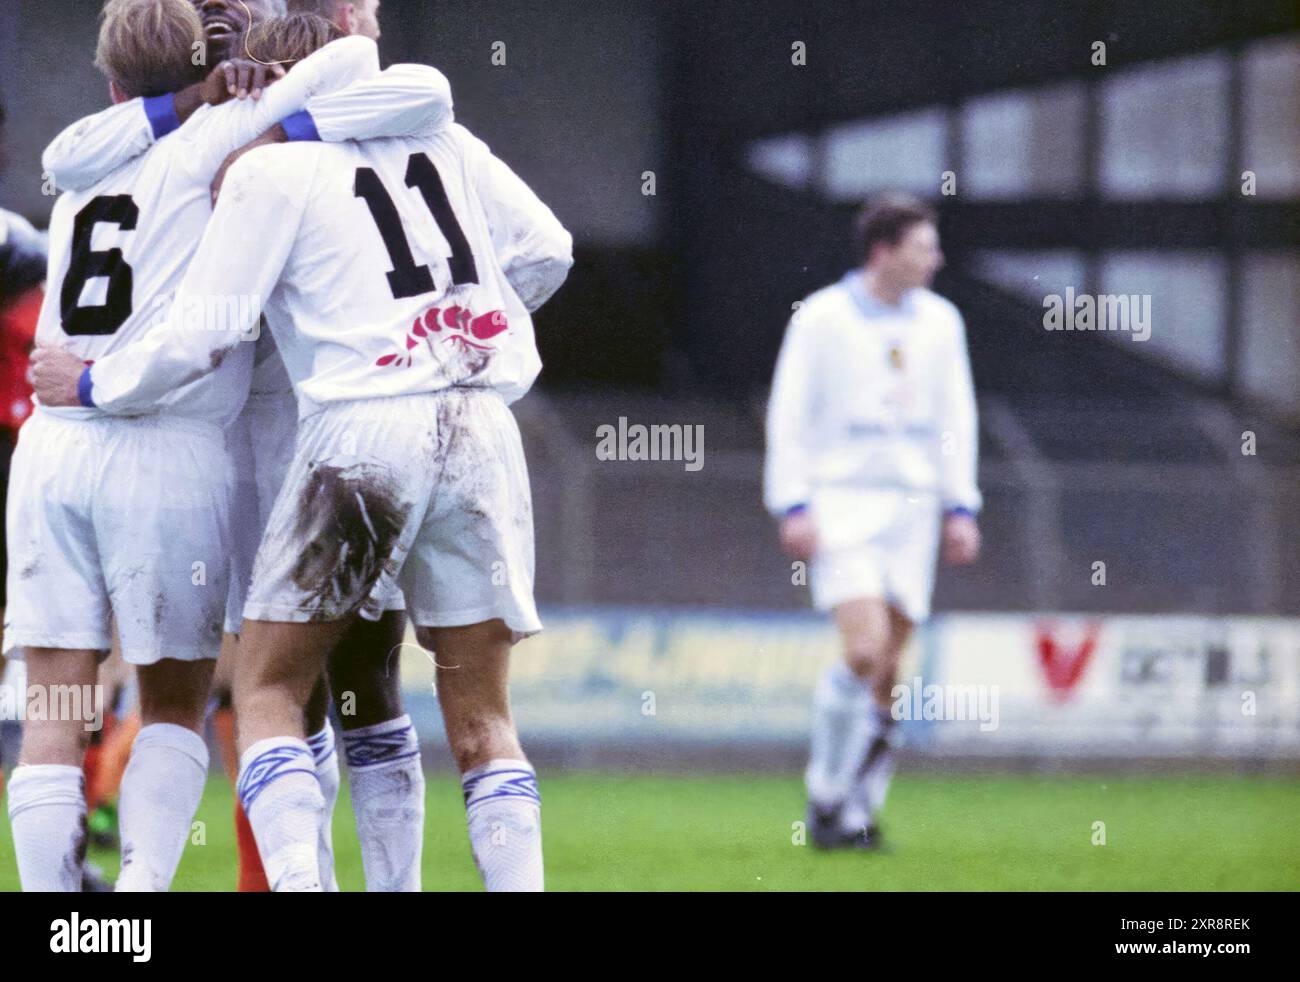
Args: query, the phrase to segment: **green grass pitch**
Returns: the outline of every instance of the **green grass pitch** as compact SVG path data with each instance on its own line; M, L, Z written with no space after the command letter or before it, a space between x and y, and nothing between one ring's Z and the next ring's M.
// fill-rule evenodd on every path
M1294 890L1300 887L1300 838L1294 827L1300 808L1300 779L1228 776L1143 778L901 775L895 782L883 821L893 848L887 854L821 853L796 842L803 809L802 783L793 776L628 776L594 773L559 773L541 776L548 890ZM470 856L458 783L446 774L429 776L423 872L425 890L481 890ZM224 779L210 781L197 819L205 824L206 844L187 846L174 889L231 891L236 878L231 789ZM334 817L338 875L343 890L363 889L361 860L345 790ZM12 839L0 814L0 890L18 889ZM116 875L116 854L91 852L109 874ZM1093 845L1095 822L1105 822L1105 845Z

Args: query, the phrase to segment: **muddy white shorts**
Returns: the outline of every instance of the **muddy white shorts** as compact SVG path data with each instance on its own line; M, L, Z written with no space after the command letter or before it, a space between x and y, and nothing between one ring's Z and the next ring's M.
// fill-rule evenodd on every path
M235 486L231 515L233 542L229 595L225 618L225 633L239 634L256 555L273 507L293 459L297 430L297 402L292 390L285 392L255 393L250 396L240 414L226 432L226 442L234 466ZM381 583L376 586L379 596L375 604L364 607L361 614L374 619L379 612L405 609L402 594L395 584Z
M4 648L17 656L23 646L109 651L115 621L125 661L137 666L165 658L192 660L217 657L227 596L230 547L229 518L232 481L222 430L216 424L157 415L134 418L69 419L39 409L24 426L14 454L6 517L10 555Z
M936 496L892 490L838 490L813 493L812 514L821 548L810 565L810 583L814 607L827 611L847 601L866 598L879 598L899 608L915 624L929 617L941 523L941 508Z
M541 630L533 598L534 548L530 489L517 423L501 397L491 389L458 388L435 393L332 404L300 422L295 454L257 556L245 618L293 622L338 620L367 607L374 617L386 583L399 584L412 620L418 627L463 626L500 618L519 638Z

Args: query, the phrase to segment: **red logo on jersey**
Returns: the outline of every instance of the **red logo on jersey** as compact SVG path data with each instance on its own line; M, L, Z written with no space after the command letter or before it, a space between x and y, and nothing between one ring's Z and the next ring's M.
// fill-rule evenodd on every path
M503 310L495 310L476 317L465 307L454 305L444 309L431 308L414 321L405 338L405 351L380 356L374 363L379 366L409 367L413 362L413 352L422 341L431 348L436 335L441 335L442 343L488 351L495 350L493 345L483 343L508 330L508 320Z

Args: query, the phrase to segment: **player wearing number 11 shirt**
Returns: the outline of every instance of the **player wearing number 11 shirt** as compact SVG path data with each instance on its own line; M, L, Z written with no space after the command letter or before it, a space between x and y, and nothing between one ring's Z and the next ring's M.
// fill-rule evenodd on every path
M464 127L454 123L430 137L383 139L337 145L293 144L253 150L231 168L201 247L169 311L167 328L105 357L59 390L114 415L147 411L237 354L239 333L197 330L188 312L210 297L252 297L236 328L250 328L263 307L299 400L300 418L295 455L256 558L234 688L241 757L240 791L271 881L278 890L320 890L314 847L322 806L302 723L302 704L341 630L385 579L400 584L421 644L437 656L439 698L451 747L462 772L472 849L488 890L535 890L543 887L539 799L534 771L522 754L511 718L506 681L510 646L541 627L532 598L533 536L529 486L518 430L508 404L526 393L540 370L530 313L560 287L572 262L570 236L533 192Z

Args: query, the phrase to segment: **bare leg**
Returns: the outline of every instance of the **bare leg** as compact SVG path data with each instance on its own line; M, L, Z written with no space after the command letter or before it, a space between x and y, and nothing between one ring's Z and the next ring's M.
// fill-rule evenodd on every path
M409 717L403 713L400 685L400 650L406 627L404 612L390 610L377 623L357 619L330 658L331 685L343 728L342 741L348 763L351 801L362 852L367 892L418 892L422 888L421 863L424 826L425 783L417 735Z
M838 605L833 612L841 639L842 661L828 669L818 683L814 699L810 760L806 775L810 803L809 820L813 843L820 846L867 845L871 835L863 831L874 824L863 786L864 776L880 756L881 740L891 727L890 707L899 658L911 628L907 621L881 597L862 597Z
M897 681L901 656L913 632L913 622L896 607L891 604L888 609L889 627L880 663L880 668L874 678L874 689L878 706L889 708L893 702L892 690Z
M153 664L138 666L137 672L140 694L141 723L146 726L157 723L165 723L185 728L199 735L203 732L206 709L216 664L214 659L183 661L172 659L163 659Z
M875 692L880 692L881 680L888 675L891 628L889 605L881 598L861 598L838 605L833 612L840 633L844 662L854 675L870 684Z
M27 668L27 699L29 712L37 698L48 709L38 718L28 718L25 723L19 765L54 764L81 767L96 709L94 702L83 706L80 714L60 712L58 694L67 691L64 687L77 686L82 693L91 693L96 682L99 651L28 648L25 652Z
M122 864L116 890L158 892L169 889L191 829L207 778L209 755L202 734L208 697L216 662L214 658L192 661L164 659L137 669L142 727L134 742L122 782L120 798L120 825L122 844Z
M401 716L403 711L398 653L406 632L406 619L403 611L386 611L377 623L357 617L329 658L330 684L344 731L387 722Z
M857 705L853 710L854 719L848 729L850 735L849 760L858 764L848 776L852 784L841 817L843 826L854 834L856 844L871 845L879 841L876 825L894 769L897 737L896 722L891 711L901 655L912 633L913 623L895 606L874 600L856 602L836 610L850 663L867 669L855 674L870 688L871 706ZM861 828L868 830L860 840L856 835Z
M491 891L541 891L544 882L540 822L540 802L534 770L522 754L511 713L507 686L511 633L500 620L464 627L420 629L421 644L434 650L437 661L438 691L449 741L462 776L472 851L487 889Z
M300 624L245 619L233 690L241 763L238 791L254 832L272 890L320 892L323 888L320 847L326 821L326 806L304 725L304 708L324 669L329 651L336 645L347 627L347 621Z
M500 620L464 627L418 629L417 635L422 646L435 652L437 687L448 739L458 767L462 774L494 759L523 759L509 704L508 679L511 633Z
M212 716L215 741L221 754L226 775L234 788L238 775L239 767L231 689L235 663L238 656L238 636L228 633L223 635L222 645L213 680L213 696L217 704ZM236 796L234 813L238 862L237 892L269 892L270 888L266 878L251 827L240 801Z
M329 687L327 678L322 674L311 691L304 713L304 727L325 806L318 841L318 855L322 888L327 892L339 892L335 875L332 830L333 817L341 782L333 728L328 719Z
M27 692L23 694L28 711L18 768L14 770L8 789L8 808L21 882L25 891L80 891L87 839L86 810L82 762L95 716L94 691L99 651L28 648L25 652L28 673Z
M240 657L234 673L233 691L237 728L237 745L241 754L259 740L287 736L302 740L305 736L304 708L325 667L328 653L341 638L347 627L347 621L316 623L281 623L245 619L240 642Z

